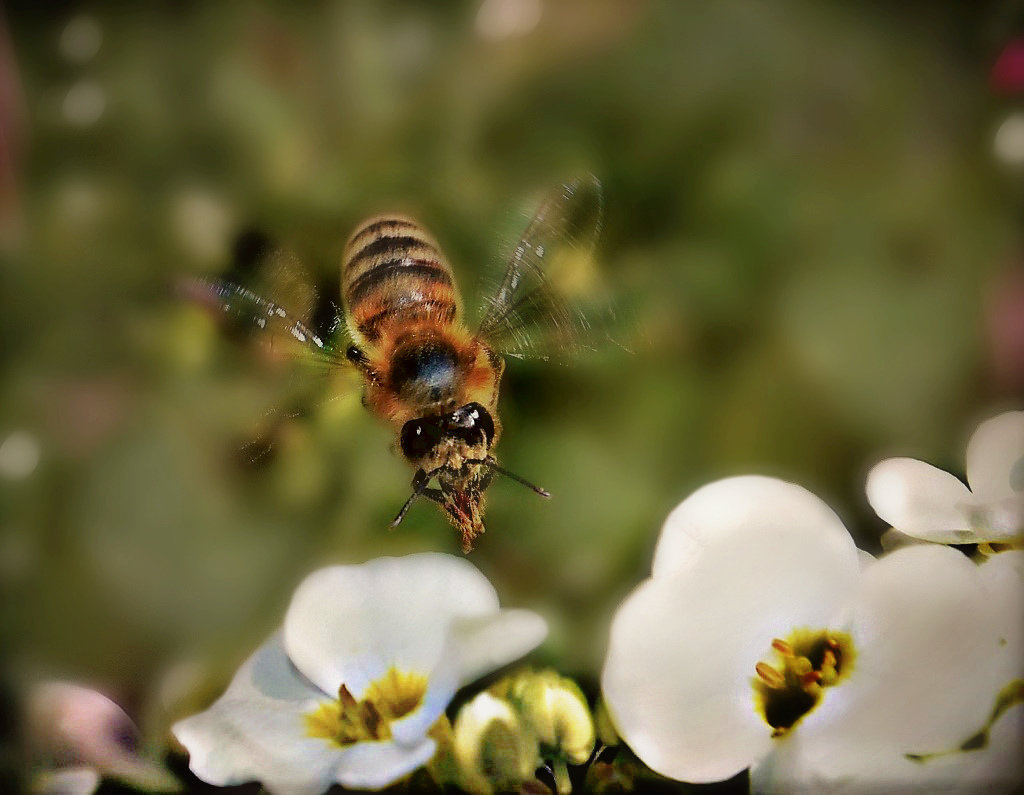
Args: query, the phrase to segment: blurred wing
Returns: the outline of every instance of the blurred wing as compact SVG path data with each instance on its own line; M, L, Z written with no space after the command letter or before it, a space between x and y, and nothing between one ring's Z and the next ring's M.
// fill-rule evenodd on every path
M603 197L599 180L589 176L563 185L546 199L527 227L508 262L502 279L486 302L477 334L496 352L516 357L567 360L580 350L593 347L593 324L583 309L584 298L597 280L591 255L599 233L603 211Z
M184 297L203 306L278 355L308 359L313 363L338 366L348 365L344 354L347 343L340 309L331 302L325 310L312 283L296 258L279 250L268 256L261 270L258 290L228 280L200 278L187 279L180 287Z
M297 260L289 254L276 252L261 262L257 280L259 291L225 279L189 278L180 283L179 291L184 298L203 307L218 318L226 321L230 331L240 332L245 338L257 344L267 364L285 365L287 387L285 400L259 418L252 438L241 445L242 460L251 465L260 462L275 446L275 439L289 420L309 413L312 409L340 398L357 386L358 380L353 378L331 379L331 375L353 368L345 355L348 342L340 309L333 302L323 303Z
M182 291L185 297L214 311L218 311L231 321L263 338L273 348L278 340L285 342L290 346L296 343L315 358L335 363L338 354L333 346L292 313L273 301L262 297L248 288L229 282L216 279L193 279L182 285Z

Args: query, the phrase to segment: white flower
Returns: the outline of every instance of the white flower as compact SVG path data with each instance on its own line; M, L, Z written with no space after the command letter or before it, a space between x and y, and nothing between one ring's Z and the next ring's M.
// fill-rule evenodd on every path
M1015 706L990 727L990 718L999 693L1020 674L1020 638L1024 625L1011 626L1010 620L1023 593L1020 580L1013 589L977 565L958 552L939 546L909 546L882 558L865 573L850 610L849 631L858 655L847 681L827 691L823 699L751 774L754 789L778 791L863 791L866 784L892 791L1005 791L1021 783L1020 751L1022 705ZM983 743L970 750L960 750L979 734L989 728Z
M867 478L867 497L876 513L884 520L903 533L930 541L944 543L1007 542L1024 535L1024 410L1005 413L981 423L967 445L966 470L969 488L951 474L919 460L907 458L885 459L872 469Z
M127 714L114 702L99 692L72 682L50 681L35 685L29 692L26 705L25 732L35 767L30 784L32 792L86 795L98 788L101 777L114 778L144 791L176 791L179 787L177 780L161 766L137 753L138 730Z
M320 793L336 782L349 788L381 789L428 762L436 748L428 734L459 687L521 656L540 643L547 631L543 619L527 610L500 610L496 593L485 577L466 560L443 554L425 553L398 558L380 558L361 565L332 567L313 573L297 588L282 629L240 668L225 694L205 712L176 723L172 732L189 751L191 770L208 783L227 785L258 779L271 792Z
M838 517L816 497L798 486L767 478L743 477L718 481L697 491L669 515L656 549L652 575L623 602L614 620L601 684L609 713L623 740L656 772L695 783L724 780L752 765L755 787L798 789L850 781L878 785L912 780L930 765L906 757L955 748L985 724L1001 682L997 651L1002 625L988 607L989 592L979 568L955 550L932 545L905 548L862 568L854 544Z

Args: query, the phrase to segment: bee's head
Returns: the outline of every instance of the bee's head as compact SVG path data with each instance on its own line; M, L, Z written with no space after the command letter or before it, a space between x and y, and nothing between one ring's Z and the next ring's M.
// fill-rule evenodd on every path
M479 403L471 402L451 412L430 415L408 421L404 424L400 436L400 444L403 455L412 462L420 462L443 442L462 441L471 449L475 448L485 455L493 443L495 428L493 419L488 411Z
M413 502L420 496L428 497L440 505L449 519L462 532L463 550L468 553L476 536L483 532L483 494L496 473L515 480L544 497L551 496L548 492L500 466L489 451L494 443L495 425L492 416L481 404L472 402L450 412L429 415L405 422L400 435L400 445L404 456L418 467L413 483L413 492L391 524L393 528L400 523ZM427 487L435 476L439 488Z

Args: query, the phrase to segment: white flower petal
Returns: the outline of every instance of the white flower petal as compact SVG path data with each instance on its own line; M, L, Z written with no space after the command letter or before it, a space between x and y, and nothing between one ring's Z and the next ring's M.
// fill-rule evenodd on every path
M999 543L1010 543L1024 538L1024 492L999 500L994 500L985 505L979 516L980 520L978 528L975 533L979 541L983 541Z
M441 659L452 619L497 612L499 599L489 581L467 560L437 553L423 553L399 558L379 558L361 565L328 567L309 576L297 589L285 619L284 641L288 654L298 669L325 692L335 694L343 682L357 699L369 684L392 667L428 676Z
M784 637L799 626L823 627L851 596L858 577L859 560L855 545L836 515L810 492L791 484L765 478L747 477L727 480L702 488L670 515L656 553L654 576L634 591L621 606L614 620L601 684L612 719L623 738L645 763L667 776L693 782L717 781L735 774L769 751L772 729L756 711L751 679L774 638Z
M925 544L930 542L924 540L907 534L895 528L891 527L882 533L880 538L880 542L883 552L889 553L905 546Z
M973 504L974 497L964 484L952 475L924 462L908 458L891 458L878 463L868 474L866 488L868 501L879 517L904 533L927 540L945 543L968 543L974 541L974 535L968 529L967 519L962 509Z
M609 650L602 675L602 691L612 720L623 739L644 763L662 775L691 782L713 782L731 777L768 752L771 742L769 726L755 713L750 680L758 657L749 650L746 638L698 607L709 595L681 587L686 581L650 579L639 586L620 607L612 624Z
M542 641L547 631L546 622L539 616L527 610L505 610L486 615L456 619L451 626L448 641L430 676L422 704L411 714L391 724L391 732L397 743L409 745L417 742L443 713L458 688L520 657Z
M1002 500L1015 494L1019 496L1024 492L1024 411L1005 412L980 424L968 444L966 458L967 477L974 495L979 499L990 502Z
M865 572L854 615L854 640L859 654L848 685L835 691L860 689L863 693L865 712L856 719L874 727L874 736L902 743L906 751L925 752L955 744L985 722L999 686L993 680L995 653L999 647L1001 622L989 603L989 596L978 567L959 552L940 546L918 546L896 551ZM853 724L853 715L845 716L844 727Z
M708 589L693 602L718 619L720 632L746 632L767 648L772 638L786 634L800 621L809 626L824 626L853 589L858 571L858 553L848 532L833 511L815 495L800 486L771 478L748 476L722 480L701 488L669 514L655 551L654 578L669 576L688 577L699 569ZM735 584L728 588L714 584L720 576Z
M915 761L889 756L852 775L839 778L816 769L803 746L801 733L795 733L782 741L771 755L750 770L750 788L752 792L806 793L810 795L825 792L835 795L893 792L906 793L1020 793L1024 777L1024 705L1016 705L993 726L987 746L972 751L947 754L921 761Z
M923 793L946 792L981 793L988 795L995 793L1021 793L1024 789L1024 703L1010 708L992 727L986 746L968 752L952 754L917 763L908 763L900 772L905 780L914 784L914 790Z
M994 587L1013 587L1012 583L1024 583L1024 550L1007 550L988 556L980 565L980 570L987 583ZM991 583L988 578L992 578Z
M453 635L460 667L460 685L466 684L523 656L540 644L547 635L547 625L542 617L528 610L516 609L506 609L493 614L457 620L453 626Z
M788 769L774 772L784 782L837 782L850 778L886 786L902 780L909 770L905 753L931 753L956 747L985 724L999 687L996 683L999 623L988 608L988 594L976 566L956 550L936 545L906 547L884 557L865 571L853 611L852 632L857 657L846 681L826 691L824 701L796 725L790 748L779 747L788 756ZM787 766L773 759L776 768Z
M421 743L427 732L442 715L460 685L459 678L459 666L454 644L450 638L445 647L440 660L436 663L427 682L427 688L418 707L400 720L391 723L390 729L395 741L402 745L413 746Z
M683 573L699 559L700 565L713 566L718 564L708 562L707 556L712 550L723 557L717 561L723 566L730 565L726 559L742 559L757 562L762 554L775 558L772 547L777 543L785 545L792 541L801 544L809 539L820 540L827 547L838 544L855 554L849 535L841 521L829 507L809 491L797 485L772 478L757 476L742 476L717 481L700 488L673 510L666 520L655 551L653 573L656 578L672 572ZM731 543L718 543L725 537L731 537Z
M527 610L502 610L492 614L455 620L450 629L450 635L441 658L432 671L422 705L404 718L391 724L391 732L397 742L408 745L416 743L443 713L458 688L517 659L538 645L546 635L547 625L541 617Z
M1010 550L990 556L979 567L979 573L988 592L988 608L1001 624L999 657L1004 661L1004 669L997 675L1001 681L1009 682L1014 679L1024 677L1024 550Z
M436 750L434 740L426 739L411 747L397 745L393 743L359 743L347 749L336 773L335 780L347 788L370 789L380 789L388 786L427 763L433 756Z
M297 672L288 660L278 634L256 651L238 671L225 694L206 711L176 723L172 728L173 735L189 750L191 771L207 782L221 787L258 780L271 792L319 794L331 784L345 751L323 739L307 736L303 717L328 698Z
M1017 704L1006 712L991 729L988 746L968 755L969 768L962 773L959 781L962 791L994 793L1020 793L1024 788L1024 704Z

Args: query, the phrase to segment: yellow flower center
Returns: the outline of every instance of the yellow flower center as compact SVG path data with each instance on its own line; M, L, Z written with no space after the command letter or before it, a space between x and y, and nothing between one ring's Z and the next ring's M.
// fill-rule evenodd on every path
M307 736L322 738L343 746L365 741L379 741L391 738L390 724L412 713L422 702L427 686L427 678L420 674L400 671L392 667L380 678L368 686L361 699L357 700L343 683L340 687L338 700L325 703L305 716Z
M824 698L825 689L841 682L851 671L855 655L852 639L845 633L826 630L813 630L802 628L793 631L787 639L772 640L773 658L771 662L759 662L755 667L756 676L751 680L757 709L772 728L774 737L784 734Z

